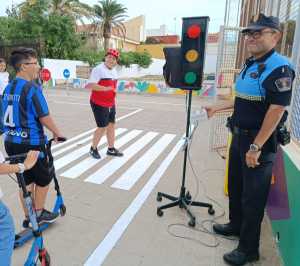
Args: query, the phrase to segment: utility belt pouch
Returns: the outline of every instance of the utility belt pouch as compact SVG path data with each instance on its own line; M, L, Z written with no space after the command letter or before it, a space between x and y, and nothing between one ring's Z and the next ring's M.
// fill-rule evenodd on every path
M232 117L230 116L231 117L227 117L226 126L229 130L232 134L233 132L234 127L233 124Z
M288 131L286 126L284 125L280 126L277 130L277 139L278 143L284 146L285 145L289 144L291 140L291 136L289 131Z

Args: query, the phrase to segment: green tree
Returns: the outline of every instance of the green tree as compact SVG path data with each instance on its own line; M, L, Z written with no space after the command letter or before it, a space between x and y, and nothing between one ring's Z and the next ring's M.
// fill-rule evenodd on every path
M117 34L125 38L126 33L126 29L123 23L126 17L127 8L120 4L115 0L100 0L99 3L101 5L95 5L94 8L96 16L96 20L97 18L99 22L95 22L99 25L100 36L104 37L104 50L106 51L109 47L109 41L111 37L113 27Z
M3 40L8 41L13 45L17 45L20 43L27 43L29 44L38 41L43 44L43 55L50 58L68 59L73 57L76 49L80 48L81 42L79 36L76 34L74 20L69 16L63 16L55 13L51 14L46 14L47 7L45 0L36 0L34 4L26 5L26 11L21 16L20 10L14 16L8 17L2 17L0 21L0 37L5 36Z
M45 52L48 58L67 59L72 59L74 56L75 50L81 46L80 38L76 35L75 30L73 23L72 18L65 16L61 16L57 14L52 14L48 16L47 24L43 32L43 37L45 44Z
M64 16L68 16L73 19L74 23L76 23L76 20L82 20L83 17L87 17L91 18L94 14L93 8L88 5L77 0L26 0L17 6L19 10L19 16L24 17L30 12L31 12L33 7L43 6L44 10L43 15L49 15L54 14Z
M82 18L85 17L92 18L90 17L94 16L94 12L93 8L86 4L81 2L78 0L48 0L48 10L49 14L55 14L67 16L71 17L74 21L75 23L77 19L82 21Z

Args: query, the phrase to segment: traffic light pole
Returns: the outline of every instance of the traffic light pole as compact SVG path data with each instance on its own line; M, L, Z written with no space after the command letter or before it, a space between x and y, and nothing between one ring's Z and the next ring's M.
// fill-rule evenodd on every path
M192 197L186 189L185 185L186 173L186 167L188 154L189 150L190 128L191 102L192 104L192 90L189 90L188 95L188 106L186 126L185 145L184 153L183 170L182 182L180 190L180 194L179 197L172 196L158 191L157 197L157 201L162 201L162 198L166 198L172 201L171 203L161 206L157 208L157 215L162 217L163 213L162 209L167 209L173 207L178 206L181 208L185 209L190 219L188 225L192 227L196 226L196 218L191 211L189 207L191 206L195 206L208 208L208 213L212 215L215 213L212 205L208 203L192 201Z

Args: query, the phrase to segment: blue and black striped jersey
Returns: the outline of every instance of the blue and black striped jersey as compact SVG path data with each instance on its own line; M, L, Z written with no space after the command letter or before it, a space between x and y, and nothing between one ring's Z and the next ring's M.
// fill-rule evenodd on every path
M36 84L17 77L7 85L4 91L2 105L3 103L3 113L5 141L21 144L34 145L44 145L47 141L47 137L44 132L44 130L39 118L49 115L48 105L42 92L42 88Z

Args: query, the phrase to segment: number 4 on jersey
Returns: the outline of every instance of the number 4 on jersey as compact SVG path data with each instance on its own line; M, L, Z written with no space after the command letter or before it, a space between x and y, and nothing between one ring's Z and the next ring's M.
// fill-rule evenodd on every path
M7 126L11 127L15 127L15 123L13 121L13 107L12 105L8 105L6 111L4 115L4 125Z

